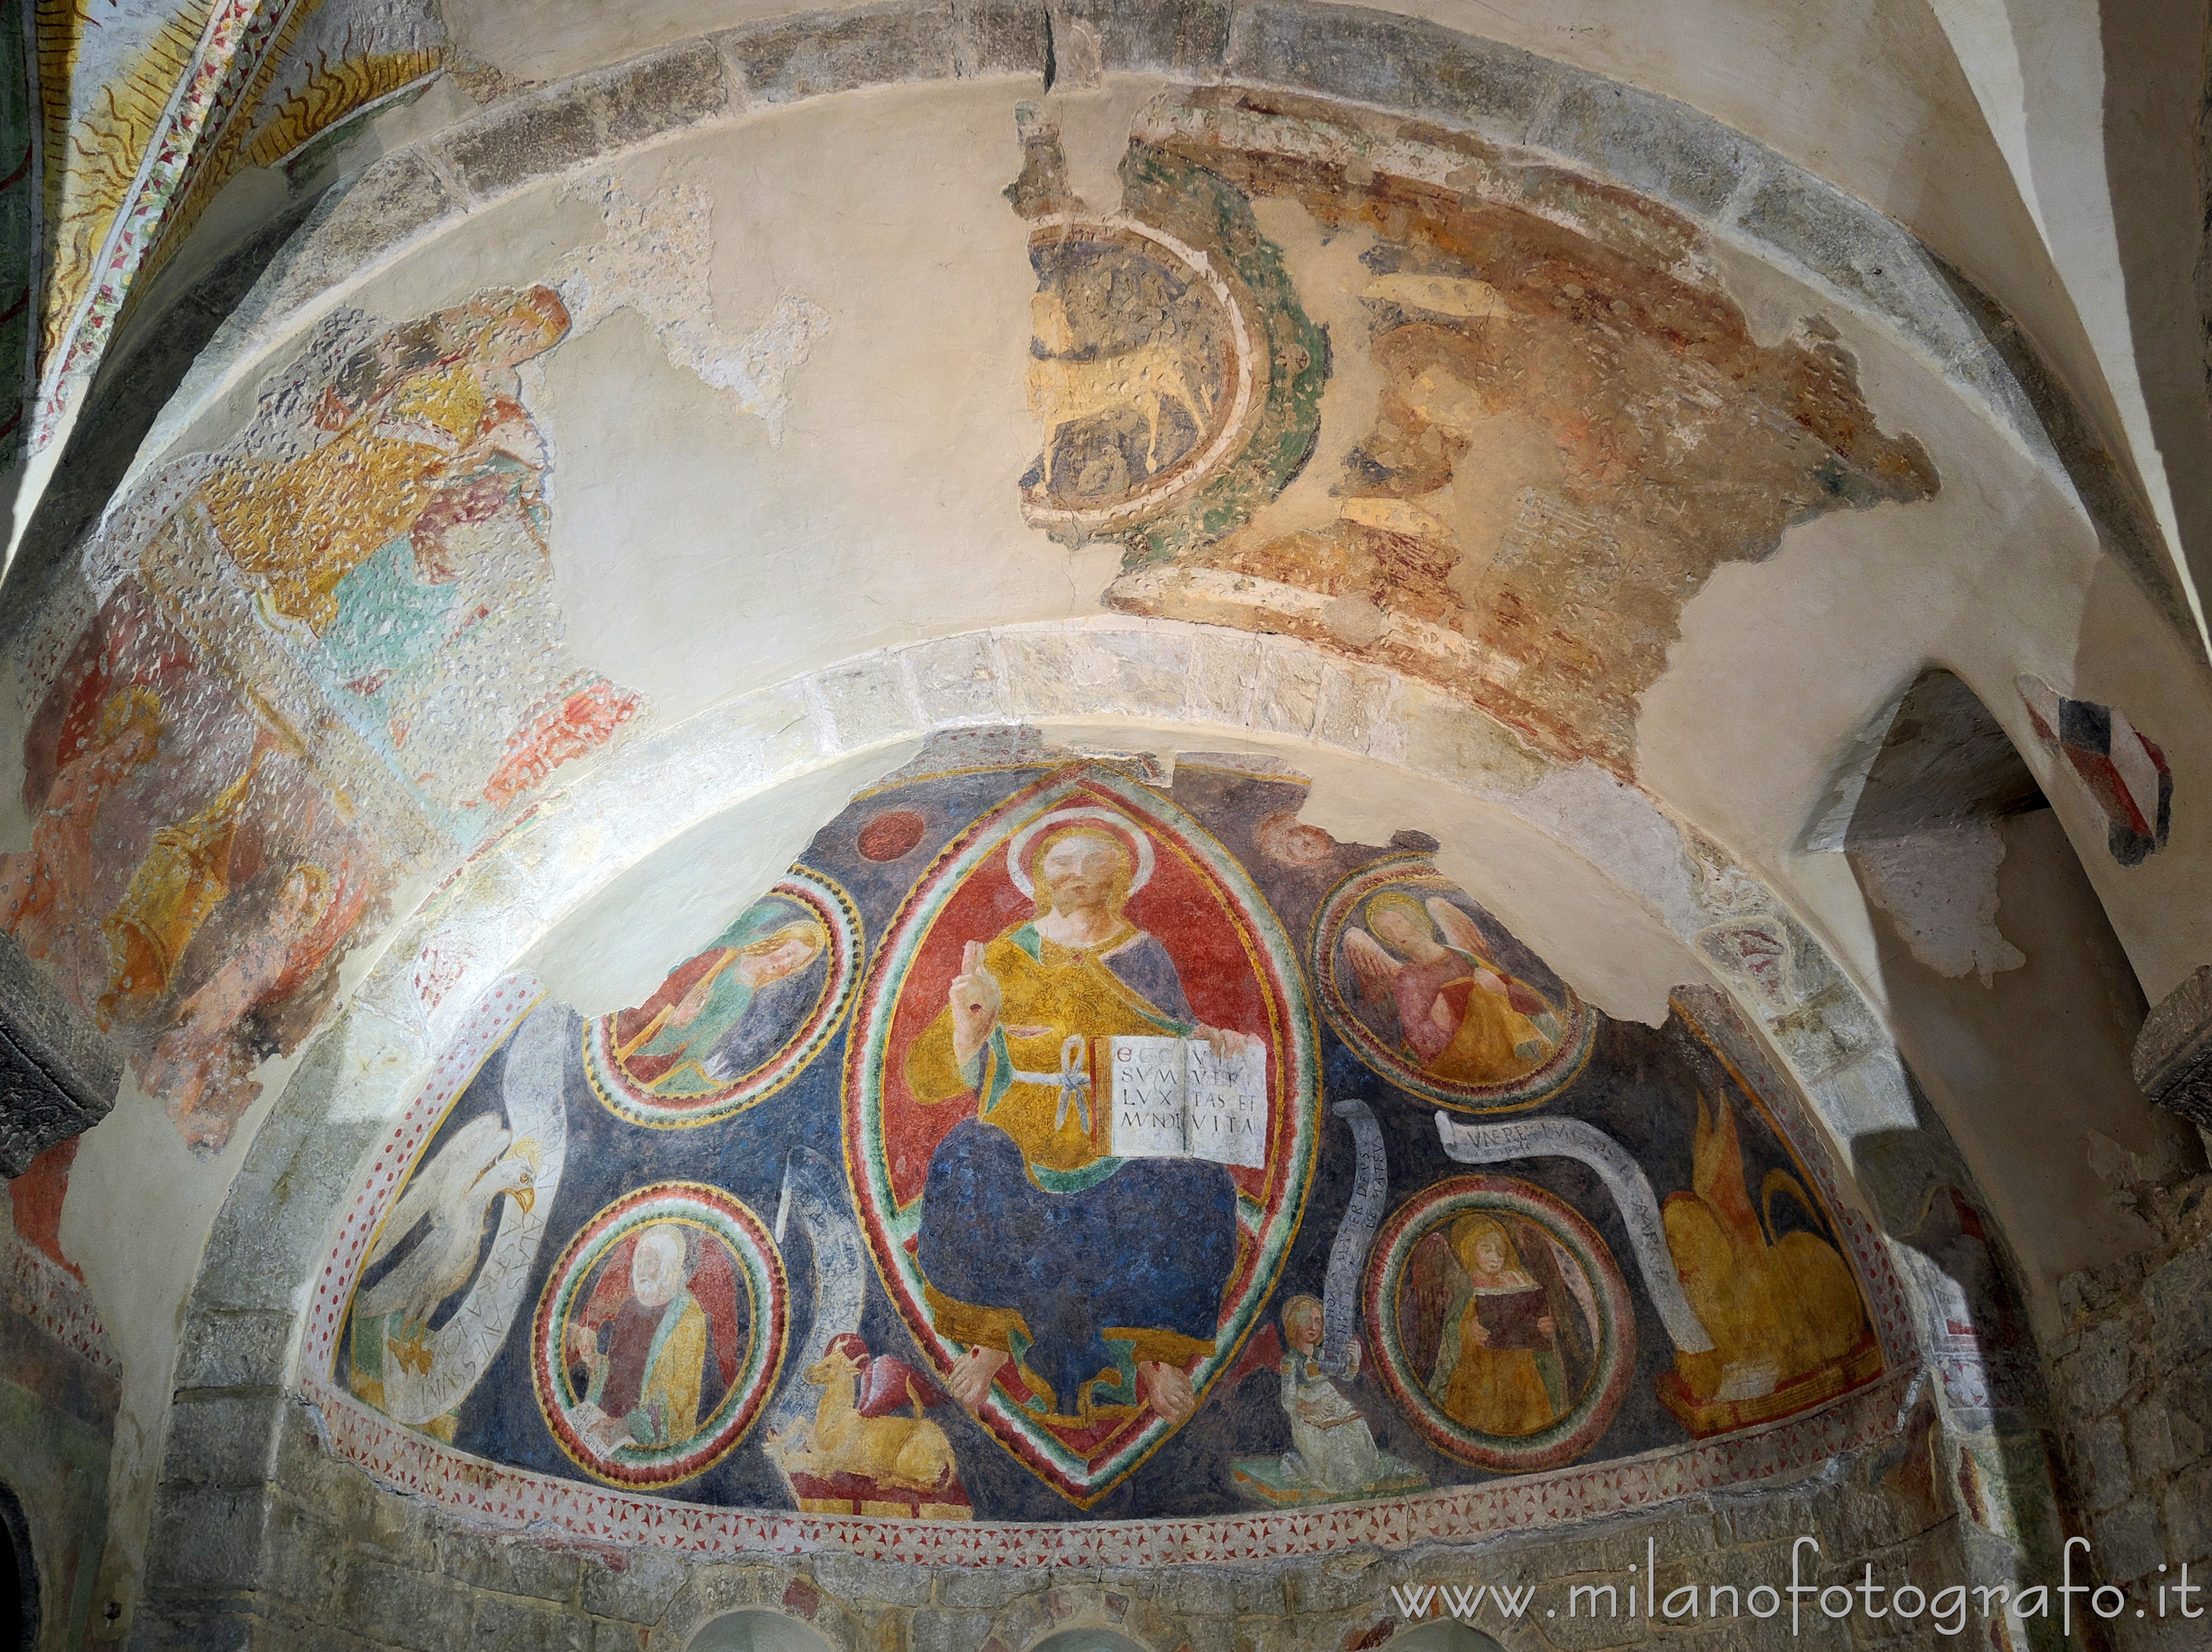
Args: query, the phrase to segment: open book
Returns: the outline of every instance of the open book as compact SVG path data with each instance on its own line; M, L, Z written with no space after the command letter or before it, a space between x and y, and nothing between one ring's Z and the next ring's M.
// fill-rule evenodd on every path
M1102 1151L1116 1157L1197 1158L1243 1168L1264 1168L1269 1141L1266 1048L1249 1045L1226 1058L1217 1056L1204 1040L1160 1036L1114 1036L1097 1039L1095 1065L1102 1101L1098 1110Z

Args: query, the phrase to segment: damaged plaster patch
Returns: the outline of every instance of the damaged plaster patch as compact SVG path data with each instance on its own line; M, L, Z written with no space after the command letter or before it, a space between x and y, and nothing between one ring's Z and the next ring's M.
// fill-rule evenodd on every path
M611 179L600 182L599 200L605 224L605 237L594 246L573 249L556 267L553 278L580 335L621 308L630 308L650 325L672 364L694 374L708 386L734 393L741 408L767 423L771 445L780 446L788 400L787 382L829 328L831 318L821 306L799 294L786 293L763 323L741 340L732 342L715 322L708 276L713 254L712 207L706 191L681 183L665 187L645 202L631 197Z
M2007 851L1999 825L1993 817L1976 817L1937 826L1918 835L1853 846L1850 852L1869 898L1886 913L1917 960L1943 976L1960 979L1972 971L1989 987L1995 974L2024 966L2027 956L2004 937L1995 922L2000 902L1996 873Z

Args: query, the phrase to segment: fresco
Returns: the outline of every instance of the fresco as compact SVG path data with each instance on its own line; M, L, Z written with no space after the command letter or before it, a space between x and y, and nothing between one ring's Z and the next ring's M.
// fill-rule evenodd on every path
M190 234L221 188L245 167L276 166L361 109L435 72L442 56L444 31L433 7L421 0L364 6L345 0L298 0L254 8L210 0L33 0L31 34L35 42L43 162L44 290L40 308L40 442L68 402L64 380L88 376L112 325Z
M1418 847L1347 844L1298 819L1306 782L1252 759L1083 759L1010 731L933 748L823 825L786 878L761 898L700 886L728 914L640 1005L586 1019L516 976L478 1012L397 1131L369 1185L334 1262L327 1394L343 1438L372 1439L420 1485L513 1473L534 1508L594 1487L806 1517L975 1521L1232 1515L1406 1497L1572 1465L1635 1461L1798 1418L1823 1453L1832 1407L1887 1370L1856 1228L1838 1218L1794 1097L1742 1073L1709 1026L1720 999L1679 998L1660 1028L1607 1018Z
M1536 1105L1572 1078L1589 1056L1595 1019L1570 988L1443 878L1419 870L1387 863L1338 887L1323 907L1316 931L1314 974L1334 1028L1377 1073L1413 1094L1470 1111L1501 1111Z
M485 288L462 303L381 330L355 312L325 319L301 357L263 383L254 417L222 451L172 462L105 522L87 552L86 575L96 590L135 575L222 668L353 771L357 803L395 844L468 846L562 765L598 750L644 709L641 699L583 667L568 651L550 567L549 441L526 401L519 369L567 337L570 318L550 287Z
M124 1050L145 1090L160 1095L188 1144L217 1149L260 1090L250 1072L266 1056L294 1051L333 998L338 956L362 923L380 917L389 869L313 768L295 735L249 708L137 581L125 581L101 604L33 716L25 743L24 806L33 823L27 848L0 857L0 925Z
M21 665L28 845L0 859L0 926L114 1038L192 1145L215 1150L260 1091L253 1068L296 1048L331 1002L345 946L380 913L392 881L479 840L564 764L601 750L645 709L641 699L584 667L567 651L550 567L547 440L524 400L519 367L564 339L569 319L550 288L489 288L458 305L381 330L355 313L326 320L301 356L262 386L254 417L224 450L173 461L104 521L89 543L74 600L52 604ZM698 1081L666 1073L650 1047L634 1053L639 1107L710 1108ZM822 921L839 938L837 992L850 993L858 961L850 921ZM755 966L723 976L719 1005ZM823 1000L812 1023L817 1035L838 1006Z
M2161 748L2136 729L2124 710L2091 701L2061 695L2039 677L2024 674L2017 683L2033 732L2049 754L2063 760L2106 818L2108 852L2120 865L2138 865L2165 845L2170 833L2173 784L2171 768Z
M861 939L851 898L826 878L798 869L732 924L710 947L674 971L645 1004L595 1020L586 1038L586 1069L594 1091L611 1111L640 1124L675 1128L711 1123L759 1102L795 1077L837 1027L858 985Z
M1620 1272L1600 1235L1571 1208L1534 1184L1504 1177L1448 1178L1401 1206L1379 1239L1368 1285L1368 1315L1392 1396L1432 1444L1467 1462L1509 1473L1549 1467L1578 1457L1610 1423L1626 1394L1635 1361L1635 1318Z
M1121 210L1104 216L1071 195L1056 130L1033 112L1021 118L1024 162L1009 198L1033 222L1030 400L1043 451L1019 483L1028 519L1058 538L1112 537L1127 549L1109 604L1128 611L1300 635L1449 688L1565 762L1587 758L1632 780L1639 695L1664 667L1681 605L1722 563L1770 555L1787 526L1829 511L1927 499L1939 479L1917 441L1880 430L1832 328L1815 317L1779 343L1759 343L1692 224L1660 206L1474 139L1244 88L1220 87L1155 104L1140 118L1121 167Z
M1305 462L1317 435L1328 337L1303 311L1278 250L1259 233L1248 200L1218 177L1166 155L1133 156L1126 169L1123 210L1108 218L1094 211L1069 188L1056 125L1027 104L1018 112L1025 167L1007 195L1032 227L1029 249L1038 286L1031 299L1028 403L1042 434L1041 452L1020 483L1024 518L1068 544L1115 536L1144 556L1163 556L1221 532L1273 496Z
M541 1412L561 1447L581 1468L611 1483L647 1486L679 1482L710 1467L743 1438L780 1371L787 1314L784 1278L772 1243L752 1212L717 1188L696 1184L662 1183L629 1193L586 1223L556 1263L537 1312L532 1363Z

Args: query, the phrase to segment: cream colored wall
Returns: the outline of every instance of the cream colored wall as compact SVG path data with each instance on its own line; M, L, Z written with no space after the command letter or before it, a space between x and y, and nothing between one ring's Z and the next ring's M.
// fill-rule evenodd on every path
M2169 536L2180 532L2137 363L2142 343L2130 325L2123 258L2106 192L2106 68L2096 0L1685 0L1659 7L1628 0L1387 0L1374 7L1486 38L1683 101L1771 146L1908 227L2016 314L2087 405L2107 439L2130 453ZM451 0L447 17L460 49L520 81L552 80L689 34L702 27L694 0L653 0L611 11L585 0L517 5L507 0ZM823 9L779 0L742 0L716 13L711 27Z
M2004 823L2005 858L1998 871L1998 926L2027 961L1984 983L1970 975L1947 981L1912 958L1892 926L1877 919L1870 933L1902 1050L1954 1128L2025 1272L2041 1328L2051 1332L2060 1280L2144 1248L2155 1237L2114 1185L2127 1157L2159 1176L2201 1162L2203 1146L2187 1123L2147 1103L2133 1083L2128 1059L2144 1007L2134 977L2069 841L2050 811L2035 811Z

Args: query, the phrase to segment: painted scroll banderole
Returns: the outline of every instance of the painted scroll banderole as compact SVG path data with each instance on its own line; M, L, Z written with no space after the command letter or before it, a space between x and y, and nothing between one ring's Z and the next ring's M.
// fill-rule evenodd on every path
M1562 1157L1584 1163L1598 1174L1620 1211L1638 1266L1663 1326L1680 1351L1693 1353L1711 1351L1713 1343L1684 1294L1665 1239L1656 1199L1646 1176L1621 1145L1588 1122L1565 1118L1462 1125L1439 1109L1435 1119L1445 1152L1456 1163L1489 1164L1529 1157Z
M1336 1101L1331 1110L1347 1123L1355 1142L1356 1161L1353 1190L1331 1245L1324 1282L1322 1370L1331 1376L1348 1376L1352 1361L1361 1275L1370 1247L1382 1214L1388 1186L1386 1154L1379 1127L1367 1103L1355 1097Z
M842 1173L822 1156L805 1147L793 1147L788 1153L774 1234L780 1248L785 1242L788 1219L794 1212L805 1230L811 1249L815 1289L812 1325L806 1346L797 1361L787 1361L782 1388L765 1420L768 1434L777 1436L813 1406L803 1373L823 1358L830 1341L840 1333L859 1332L868 1265L860 1230L847 1208Z

